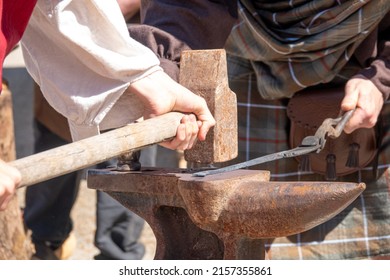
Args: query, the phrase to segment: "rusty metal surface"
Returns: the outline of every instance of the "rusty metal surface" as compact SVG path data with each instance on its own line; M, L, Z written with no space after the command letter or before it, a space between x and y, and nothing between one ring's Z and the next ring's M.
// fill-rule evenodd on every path
M228 84L226 54L223 49L217 49L215 50L198 50L184 51L181 56L180 65L180 84L184 86L205 99L211 112L216 120L216 124L208 134L206 141L196 143L196 145L190 150L185 151L185 159L190 162L206 164L223 162L236 158L238 153L238 137L237 114L237 102L235 93L231 91Z
M105 191L126 207L141 216L149 223L155 234L157 242L156 259L264 259L264 252L261 239L285 236L305 231L332 218L351 203L365 188L364 184L337 182L269 182L269 171L241 170L204 177L195 177L183 170L177 169L171 170L154 168L145 169L140 172L120 172L109 170L90 170L88 174L88 187Z
M183 185L179 184L181 194L184 200L190 217L198 226L216 233L221 236L225 234L253 238L269 238L287 236L308 230L328 220L340 212L355 199L364 189L364 185L352 183L310 182L256 182L243 180L238 184L227 181L224 185L212 184L204 184L194 181L189 182Z

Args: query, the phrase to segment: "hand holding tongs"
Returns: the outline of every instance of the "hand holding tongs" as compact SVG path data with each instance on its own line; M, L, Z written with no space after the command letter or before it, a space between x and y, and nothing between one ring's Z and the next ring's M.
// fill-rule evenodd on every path
M315 152L319 153L325 146L327 138L329 137L333 139L338 138L344 129L345 126L352 116L355 110L354 108L353 110L347 111L343 116L336 118L329 118L325 119L321 125L317 130L314 136L307 136L309 137L313 137L317 138L318 143L319 147L317 151ZM307 137L303 140L301 145L302 145Z
M355 109L348 111L342 116L337 118L326 118L313 136L308 136L303 139L301 145L295 148L288 150L268 155L253 159L248 161L225 167L221 168L198 172L192 174L193 176L202 177L209 175L221 173L235 170L283 158L295 157L298 156L314 152L318 153L325 147L326 141L328 137L333 138L339 137L343 130L347 122L349 121L355 110Z

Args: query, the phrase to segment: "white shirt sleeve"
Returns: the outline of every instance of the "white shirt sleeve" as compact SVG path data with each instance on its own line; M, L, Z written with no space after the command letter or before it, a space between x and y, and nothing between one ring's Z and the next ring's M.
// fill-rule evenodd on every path
M34 79L40 86L45 97L52 106L69 120L73 138L76 140L94 135L99 133L99 125L120 98L131 82L144 77L156 71L161 71L158 60L154 53L146 47L131 38L116 0L38 0L38 1L22 40L22 46L27 69ZM131 110L136 104L128 104L127 110ZM127 97L123 99L129 102L132 98Z

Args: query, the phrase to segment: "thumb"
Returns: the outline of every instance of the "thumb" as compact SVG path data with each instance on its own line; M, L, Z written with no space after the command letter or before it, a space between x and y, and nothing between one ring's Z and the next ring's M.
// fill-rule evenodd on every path
M355 109L357 106L359 95L359 94L358 90L354 87L355 88L346 87L345 94L345 95L341 103L341 108L343 111L347 111Z

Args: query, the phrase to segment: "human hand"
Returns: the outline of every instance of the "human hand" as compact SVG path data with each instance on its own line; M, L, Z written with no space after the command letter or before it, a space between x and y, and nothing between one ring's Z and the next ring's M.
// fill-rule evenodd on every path
M359 128L370 128L375 125L384 103L383 95L378 89L370 80L363 76L356 76L347 82L345 89L345 95L341 103L341 109L344 111L348 111L357 108L344 129L345 133L350 133Z
M5 209L9 202L11 200L16 188L19 184L21 180L21 176L18 170L10 166L6 163L4 161L0 160L0 211L5 210Z
M215 121L204 99L177 83L162 71L156 71L150 75L133 83L129 86L129 90L139 96L145 107L144 117L149 118L173 111L177 111L191 114L184 116L177 130L176 137L171 141L162 143L162 146L172 149L176 149L183 150L192 148L197 138L201 141L205 140L208 130L215 125Z

